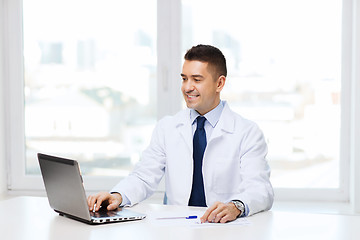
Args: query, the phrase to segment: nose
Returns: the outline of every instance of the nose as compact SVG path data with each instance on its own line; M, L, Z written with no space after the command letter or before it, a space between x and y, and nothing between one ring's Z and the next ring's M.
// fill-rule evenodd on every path
M182 86L184 91L186 92L190 92L194 90L194 85L193 85L191 80L185 80L187 81L183 81Z

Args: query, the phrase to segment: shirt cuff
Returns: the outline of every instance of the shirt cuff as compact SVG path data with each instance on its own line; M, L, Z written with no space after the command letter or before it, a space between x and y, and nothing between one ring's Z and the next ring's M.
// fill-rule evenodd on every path
M242 203L244 204L245 210L242 214L241 212L241 215L238 217L247 217L249 214L249 209L247 204L243 202Z

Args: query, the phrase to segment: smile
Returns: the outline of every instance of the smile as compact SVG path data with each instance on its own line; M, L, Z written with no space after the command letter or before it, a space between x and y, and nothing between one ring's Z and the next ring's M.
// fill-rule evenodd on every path
M200 96L201 95L185 95L189 98L192 99Z

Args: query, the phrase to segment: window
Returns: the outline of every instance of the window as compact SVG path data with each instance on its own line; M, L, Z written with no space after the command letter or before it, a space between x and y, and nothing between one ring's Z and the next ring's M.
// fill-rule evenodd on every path
M157 118L156 107L156 73L157 59L156 0L119 1L115 0L95 1L74 0L69 1L57 0L23 0L24 71L26 174L39 174L39 170L36 153L41 152L63 156L79 160L84 175L113 176L126 176L140 158L141 151L146 147Z
M221 97L228 101L233 110L245 117L256 121L263 130L269 146L268 160L272 168L272 182L275 188L338 188L340 184L339 170L340 124L341 115L340 108L341 78L341 42L342 2L337 0L328 1L278 0L232 1L234 0L214 1L196 0L198 1L182 0L183 16L182 20L183 26L182 50L184 51L190 46L200 43L212 44L222 49L227 59L229 76Z
M222 96L236 112L257 122L264 131L269 147L268 159L272 168L272 181L276 190L285 190L286 196L309 198L315 195L320 199L348 199L349 165L352 132L358 124L353 117L355 111L350 94L358 94L351 77L353 65L352 25L352 5L350 0L290 0L257 0L251 1L225 0L221 1L187 0L86 1L34 0L4 0L4 42L7 114L4 118L9 128L6 136L9 148L8 157L11 164L11 189L22 190L42 189L36 157L37 151L78 159L86 179L87 189L97 191L111 188L121 177L127 175L147 145L154 125L159 118L176 112L181 108L180 77L182 57L187 49L198 43L214 44L224 52L228 62L228 78Z

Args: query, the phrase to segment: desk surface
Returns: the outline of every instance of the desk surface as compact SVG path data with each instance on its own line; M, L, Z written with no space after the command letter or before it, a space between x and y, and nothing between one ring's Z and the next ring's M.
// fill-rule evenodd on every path
M13 240L22 239L34 239L38 240L47 239L53 240L62 239L75 239L79 240L90 239L159 239L184 239L188 240L195 239L235 239L237 235L241 239L308 239L359 239L360 233L360 216L304 213L294 212L270 211L257 214L247 218L250 224L244 225L215 224L205 227L173 226L164 226L153 224L150 217L139 221L98 225L90 225L60 216L50 208L46 197L18 197L0 201L0 238ZM147 213L149 217L155 212L186 211L193 209L186 206L168 206L153 204L138 204L132 208L139 212Z

